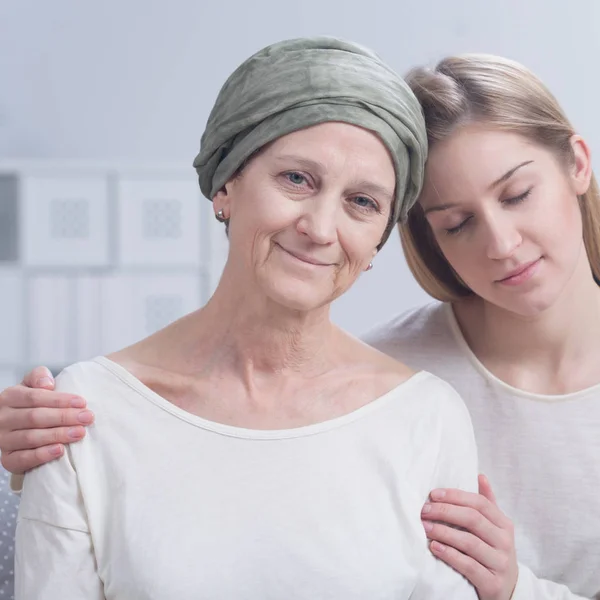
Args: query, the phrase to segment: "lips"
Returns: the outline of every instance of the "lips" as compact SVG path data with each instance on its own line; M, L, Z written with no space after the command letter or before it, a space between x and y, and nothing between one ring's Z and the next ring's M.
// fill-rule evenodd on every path
M507 274L502 278L496 281L500 283L505 282L516 279L525 274L529 270L537 264L542 258L538 258L538 259L522 264Z
M330 266L332 263L322 261L318 259L294 250L290 250L285 248L277 243L276 245L285 252L300 261L316 266Z

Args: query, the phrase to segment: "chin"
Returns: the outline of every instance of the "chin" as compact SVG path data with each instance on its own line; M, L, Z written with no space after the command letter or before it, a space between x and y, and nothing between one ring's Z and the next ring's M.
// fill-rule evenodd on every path
M518 297L498 299L494 299L493 303L499 306L510 312L525 318L534 318L548 310L556 303L560 296L560 290L543 289L542 287L523 294Z
M326 293L322 286L295 280L291 282L279 282L273 286L268 286L269 289L265 290L269 298L276 303L291 310L302 312L307 312L318 309L326 305L330 304L333 299L330 293Z

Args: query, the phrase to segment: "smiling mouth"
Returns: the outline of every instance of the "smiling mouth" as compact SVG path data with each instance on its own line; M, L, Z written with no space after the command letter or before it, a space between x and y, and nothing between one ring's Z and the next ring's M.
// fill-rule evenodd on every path
M541 260L541 257L536 260L525 264L501 279L497 280L498 283L509 283L516 282L528 276L538 264Z
M280 245L281 244L275 243L282 251L291 256L297 260L306 264L319 267L326 267L331 266L331 263L324 263L314 258L295 253L287 249Z

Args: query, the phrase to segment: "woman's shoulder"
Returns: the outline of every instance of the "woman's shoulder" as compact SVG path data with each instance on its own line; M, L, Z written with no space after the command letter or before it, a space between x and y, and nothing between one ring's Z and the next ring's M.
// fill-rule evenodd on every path
M56 378L56 391L74 394L84 398L89 409L95 412L99 411L106 412L113 405L117 406L122 404L121 400L125 397L140 396L134 385L121 373L123 369L105 357L99 356L94 358L77 362L65 367Z
M58 391L69 393L79 393L78 388L91 388L95 385L99 384L106 385L111 378L110 373L107 369L103 357L96 357L91 359L79 361L69 365L62 369L56 378L56 387Z
M425 498L432 489L440 487L464 489L470 491L476 490L477 470L477 451L472 422L467 407L460 396L451 385L428 371L418 371L405 382L389 392L383 422L379 420L380 430L377 434L397 441L405 445L405 453L409 463L410 479L417 482L419 497Z
M391 390L400 397L409 398L416 412L427 415L432 422L438 420L457 420L470 422L470 416L467 406L458 392L451 384L427 370L410 370L410 374L402 380L398 380L397 386ZM398 377L402 377L405 372L398 370Z
M409 411L407 417L410 434L422 455L418 462L429 475L423 481L425 485L422 491L425 495L433 488L458 488L470 491L477 491L477 473L478 455L473 426L469 411L461 396L450 384L428 371L419 371L408 383L412 383L412 387L406 385L404 391L409 397Z
M386 352L386 348L379 348L362 339L348 338L349 345L346 349L348 356L355 368L355 379L360 378L361 373L377 384L378 394L391 393L395 395L417 399L416 409L420 411L434 410L439 412L439 406L444 410L464 412L468 414L462 398L451 385L425 368L414 367L404 362L397 353ZM431 310L430 306L418 310Z
M411 407L417 417L424 414L428 419L455 420L466 422L470 427L470 418L468 410L462 398L451 384L426 369L415 369L378 349L361 342L365 348L373 369L371 373L372 379L376 381L381 393L387 393L397 396L406 405Z
M416 371L419 376L414 382L418 382L418 387L417 394L421 408L435 414L438 419L444 421L453 420L451 421L466 423L470 428L471 424L470 414L466 405L460 394L450 383L436 375L426 370Z

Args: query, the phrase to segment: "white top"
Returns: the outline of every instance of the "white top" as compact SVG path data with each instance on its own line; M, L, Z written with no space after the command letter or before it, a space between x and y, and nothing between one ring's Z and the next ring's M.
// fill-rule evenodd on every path
M501 381L486 369L471 351L463 337L450 305L437 302L408 312L368 333L364 339L373 346L416 369L426 369L450 383L459 393L469 408L475 430L481 471L489 477L501 509L515 522L518 557L521 565L518 587L514 599L531 600L570 599L579 594L586 598L600 598L600 385L572 394L550 396L524 392Z
M250 430L212 422L186 412L157 395L121 367L104 358L71 366L58 377L57 389L83 395L97 418L84 440L69 447L64 457L26 474L17 527L16 592L18 600L145 600L149 599L206 600L404 600L476 600L476 593L466 580L430 554L419 514L431 488L454 486L473 491L477 485L476 446L467 409L451 387L429 373L421 372L385 395L344 416L320 423L286 430Z

